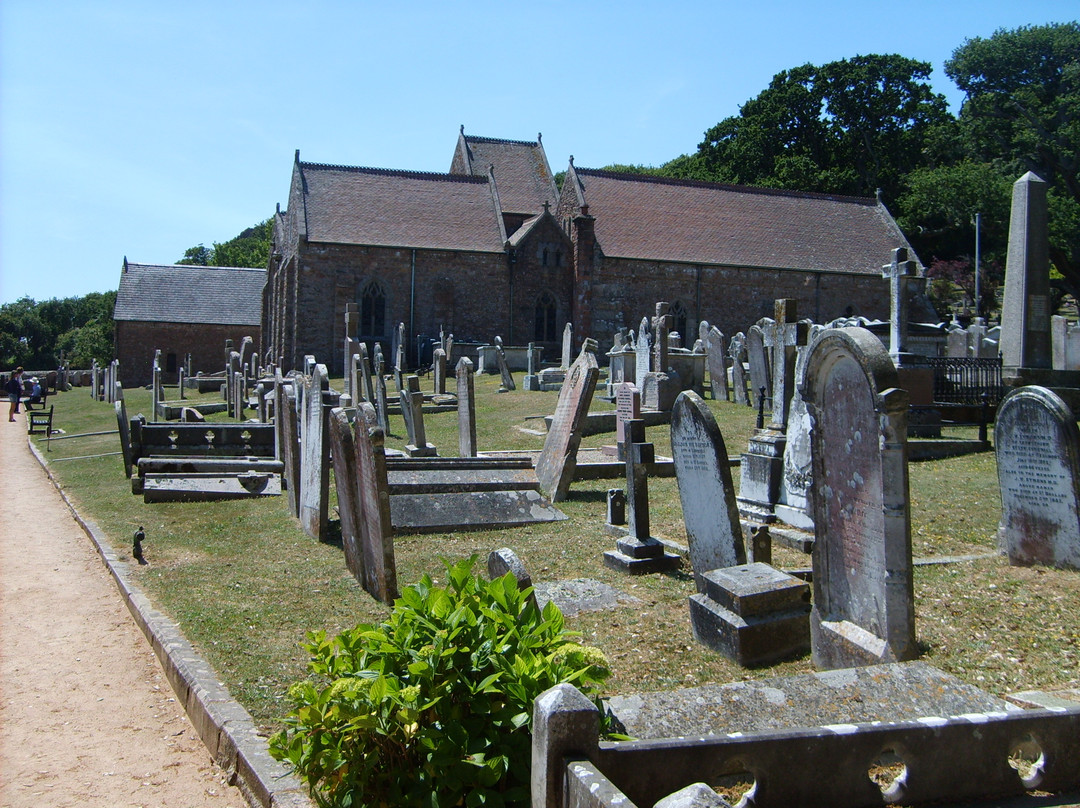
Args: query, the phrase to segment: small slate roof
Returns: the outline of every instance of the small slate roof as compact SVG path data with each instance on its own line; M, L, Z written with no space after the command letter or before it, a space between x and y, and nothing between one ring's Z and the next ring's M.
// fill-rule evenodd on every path
M307 240L315 242L490 252L504 252L504 246L499 217L487 179L468 176L329 165L300 162Z
M262 292L268 275L265 269L185 265L147 265L131 263L125 259L114 309L114 320L256 326L261 325Z
M571 167L567 182L576 174L578 185L578 202L588 204L588 213L595 217L596 239L604 255L612 257L739 266L879 274L896 247L910 246L886 208L873 199L767 189L609 172Z
M541 213L545 200L555 206L557 199L553 179L543 147L539 141L516 141L463 135L470 171L473 176L486 177L490 166L494 166L494 175L503 212L509 213L536 214Z

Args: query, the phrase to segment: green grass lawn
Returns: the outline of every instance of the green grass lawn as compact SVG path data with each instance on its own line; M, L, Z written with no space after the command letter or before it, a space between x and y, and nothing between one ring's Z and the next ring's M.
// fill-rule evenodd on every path
M119 456L88 457L119 450L117 435L54 440L47 453L52 465L67 494L103 529L116 549L129 554L133 530L144 525L147 566L133 567L136 583L176 622L260 725L273 730L285 709L283 694L290 683L306 676L306 657L299 645L309 630L339 631L361 621L377 621L387 613L347 573L340 547L311 541L289 515L284 497L231 502L146 504L131 493ZM441 558L456 559L506 546L516 550L536 581L584 577L601 580L639 599L635 606L567 618L567 624L608 655L614 672L605 689L611 694L812 671L808 657L761 669L743 670L693 640L686 599L694 590L689 572L628 578L603 567L602 553L615 545L603 531L606 492L617 480L575 484L562 508L568 521L506 530L401 536L396 539L399 586L415 582L424 573L443 578ZM1014 568L998 556L972 562L916 568L917 633L927 661L993 692L1080 685L1080 573L1037 568ZM992 453L910 465L912 536L915 557L992 554L1001 507ZM497 392L498 376L476 377L479 449L540 449L542 422L529 417L553 412L558 393ZM117 428L112 405L93 401L84 387L56 396L54 426L72 434ZM651 522L654 535L685 543L677 486L673 479L650 479ZM756 415L750 407L710 401L731 455L744 452ZM426 416L427 437L445 455L457 454L456 412ZM150 392L135 388L125 391L129 415L150 410ZM781 567L808 567L808 557L780 547L773 560ZM671 455L667 427L647 430L659 454ZM405 445L403 422L394 415L388 447ZM613 434L586 437L584 446L611 444ZM612 407L596 400L594 412Z

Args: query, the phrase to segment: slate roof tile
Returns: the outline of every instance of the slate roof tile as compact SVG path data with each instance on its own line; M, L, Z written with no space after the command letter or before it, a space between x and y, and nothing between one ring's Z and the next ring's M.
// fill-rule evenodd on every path
M267 275L266 269L183 265L146 265L125 262L114 308L114 319L124 321L139 321L260 326L261 322L262 293Z
M318 242L494 252L503 252L503 242L490 187L486 179L467 176L305 163L300 163L303 182L308 241Z
M819 270L879 274L894 248L910 246L887 210L872 199L746 187L574 168L590 214L595 217L596 239L605 256L636 259L807 270Z

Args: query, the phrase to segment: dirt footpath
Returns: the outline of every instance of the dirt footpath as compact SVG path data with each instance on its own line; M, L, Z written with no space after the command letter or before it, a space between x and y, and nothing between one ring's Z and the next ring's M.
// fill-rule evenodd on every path
M148 644L137 627L92 545L26 446L25 414L19 414L17 423L3 422L0 431L0 808L71 806L168 806L172 808L241 808L246 804L238 789L228 786L178 704ZM32 525L32 536L23 530Z

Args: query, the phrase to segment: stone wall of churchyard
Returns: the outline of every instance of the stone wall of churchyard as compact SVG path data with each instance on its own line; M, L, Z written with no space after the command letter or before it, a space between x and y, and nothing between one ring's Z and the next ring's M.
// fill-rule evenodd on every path
M656 301L681 304L686 313L688 333L682 334L686 347L692 347L697 335L697 323L703 318L729 336L746 330L760 318L773 315L774 299L793 298L797 300L799 316L820 324L844 315L887 319L889 314L889 290L887 281L879 275L731 267L635 260L604 257L599 267L593 270L591 291L592 311L592 335L603 349L610 346L615 331L621 328L637 328L643 316L653 316Z
M174 354L177 369L182 366L188 352L192 357L192 372L216 373L225 370L225 347L227 339L233 339L234 349L238 349L244 336L252 336L258 354L261 343L261 330L259 326L247 326L129 321L117 321L115 333L116 355L120 362L119 375L124 387L144 386L152 382L152 367L155 349L161 349L163 372L169 367L169 355ZM164 372L163 383L176 383L177 372Z
M488 341L496 334L508 334L509 289L507 256L503 253L491 253L308 243L300 248L295 284L295 343L290 357L287 345L274 346L275 355L284 351L286 367L299 367L305 354L312 354L332 368L343 367L346 304L352 302L360 310L363 292L369 281L377 280L386 301L381 333L367 333L360 319L360 339L381 341L388 357L394 327L398 322L405 322L407 335L424 334L437 339L441 326L461 341ZM287 330L291 318L284 315Z

